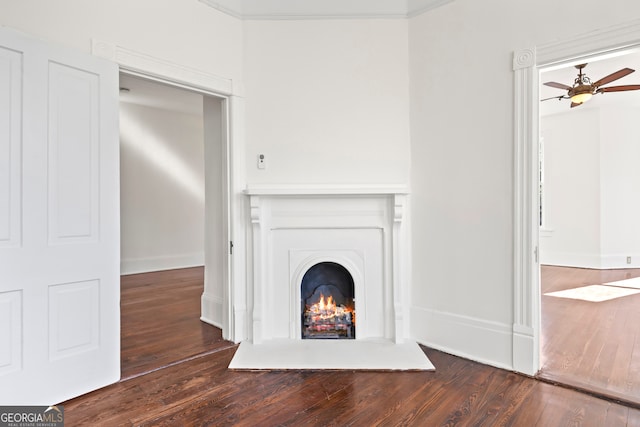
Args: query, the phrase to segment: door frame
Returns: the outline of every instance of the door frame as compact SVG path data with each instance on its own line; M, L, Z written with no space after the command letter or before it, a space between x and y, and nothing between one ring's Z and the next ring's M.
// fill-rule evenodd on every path
M640 47L640 20L634 20L611 27L557 42L530 47L514 52L513 62L514 78L514 208L513 239L514 259L513 344L513 370L532 376L536 374L540 367L541 295L540 283L538 211L539 213L538 182L539 126L539 71L560 64L580 63L593 57L619 53Z
M92 54L115 62L119 67L119 72L166 84L221 99L222 103L223 131L226 137L222 145L225 182L223 186L223 216L230 242L243 242L245 237L244 222L244 199L242 191L246 185L244 175L244 142L242 129L244 125L244 99L241 90L242 86L231 79L217 76L204 71L187 67L99 40L92 39ZM222 328L223 338L236 342L244 339L243 326L243 316L246 311L243 296L234 283L241 283L245 274L245 258L242 250L226 252L226 258L223 263L223 294L222 301L217 308L222 307L222 324L211 319L206 306L208 299L203 298L201 320Z

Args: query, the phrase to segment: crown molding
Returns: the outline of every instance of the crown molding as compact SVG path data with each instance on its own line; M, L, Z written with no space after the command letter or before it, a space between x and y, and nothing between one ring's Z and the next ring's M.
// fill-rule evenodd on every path
M409 5L406 16L408 18L412 18L420 15L434 9L438 8L454 1L455 0L431 0L426 2L418 0L415 1L409 0Z
M274 4L268 0L197 0L200 2L228 15L244 20L317 20L340 19L405 19L414 17L455 0L406 0L400 2L396 0L352 0L336 2L334 4L318 3L311 7L301 7L299 2L295 0L283 0Z

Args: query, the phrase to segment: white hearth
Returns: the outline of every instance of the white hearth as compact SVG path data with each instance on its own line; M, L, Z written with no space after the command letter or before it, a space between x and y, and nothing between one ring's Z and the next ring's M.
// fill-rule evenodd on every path
M243 360L252 360L251 352L264 355L268 351L274 360L279 360L278 348L282 348L282 354L302 353L309 348L347 348L356 352L364 350L363 357L377 345L383 354L393 354L399 365L373 363L376 369L428 369L422 365L402 362L403 347L411 354L410 360L425 360L415 355L424 356L418 346L409 340L408 241L408 224L406 220L408 193L403 187L280 187L276 188L252 187L245 190L250 201L253 254L253 281L247 285L249 342L241 344L238 354L243 354ZM301 338L302 319L301 290L302 279L310 268L322 263L335 263L347 270L353 280L355 292L355 340L310 340ZM232 362L232 368L251 367ZM290 360L289 366L307 366Z

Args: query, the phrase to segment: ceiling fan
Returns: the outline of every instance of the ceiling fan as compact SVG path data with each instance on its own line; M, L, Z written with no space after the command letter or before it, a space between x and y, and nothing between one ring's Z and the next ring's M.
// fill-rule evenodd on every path
M601 86L612 82L636 71L629 68L624 68L604 77L597 81L592 83L590 79L583 73L583 69L587 64L581 64L574 66L579 70L577 78L574 81L573 86L566 85L561 83L553 82L545 82L544 85L560 89L566 90L568 94L542 99L541 101L556 99L560 100L565 99L571 99L571 108L577 107L590 99L593 95L608 92L616 92L623 91L640 90L640 85L629 85L602 87Z

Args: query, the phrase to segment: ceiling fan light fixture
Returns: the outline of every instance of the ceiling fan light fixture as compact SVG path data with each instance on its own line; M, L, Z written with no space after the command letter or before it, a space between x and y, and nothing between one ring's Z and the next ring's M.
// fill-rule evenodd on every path
M587 101L593 96L592 87L590 84L578 84L571 89L568 94L571 99L572 103L579 104L583 103Z
M591 99L593 93L589 92L584 92L586 93L581 93L575 94L571 97L571 101L576 104L584 103L585 102Z

